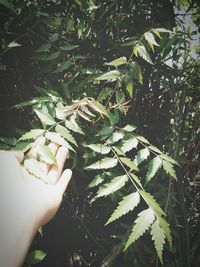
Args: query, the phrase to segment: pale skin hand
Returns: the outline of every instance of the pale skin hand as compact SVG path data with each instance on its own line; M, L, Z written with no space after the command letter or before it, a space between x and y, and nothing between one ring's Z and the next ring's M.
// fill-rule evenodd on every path
M65 161L68 156L68 150L63 147L59 147L54 144L50 144L52 147L56 156L57 162L57 166L44 166L48 178L51 184L47 184L28 173L21 164L24 156L22 152L10 152L0 151L0 266L7 267L18 267L22 264L34 236L38 229L49 221L56 213L61 203L63 195L71 177L71 170L66 170L62 172Z

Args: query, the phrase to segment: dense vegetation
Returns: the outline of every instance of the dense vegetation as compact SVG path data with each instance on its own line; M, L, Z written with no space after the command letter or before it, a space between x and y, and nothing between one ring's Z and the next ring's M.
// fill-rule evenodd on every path
M45 266L119 266L128 267L157 266L180 267L199 266L200 237L199 192L199 155L200 143L199 134L200 98L199 51L198 42L199 34L200 6L197 0L135 0L131 1L109 0L74 0L67 1L39 0L0 0L1 14L1 54L0 68L1 90L1 118L0 149L21 149L26 153L41 134L46 137L46 144L38 147L36 160L27 157L24 164L28 171L40 179L46 179L40 167L40 160L54 165L55 159L48 147L50 141L66 146L70 151L70 158L66 165L73 169L73 178L58 215L55 219L41 230L33 244L26 265Z

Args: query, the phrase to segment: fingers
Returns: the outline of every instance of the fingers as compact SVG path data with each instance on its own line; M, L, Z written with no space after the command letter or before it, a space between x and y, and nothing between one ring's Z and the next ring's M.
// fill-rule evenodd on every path
M40 145L44 145L46 140L47 139L43 136L42 136L38 138L34 143L32 147L28 153L27 152L27 156L31 158L31 157L33 158L37 158L37 146Z
M69 169L68 169L64 171L61 176L59 180L56 185L56 188L59 194L63 195L67 187L72 175L72 171Z
M69 153L68 149L64 147L60 147L57 152L56 157L57 165L53 165L50 170L48 176L48 181L53 184L56 184L60 177L63 169L63 167L67 157L68 157Z

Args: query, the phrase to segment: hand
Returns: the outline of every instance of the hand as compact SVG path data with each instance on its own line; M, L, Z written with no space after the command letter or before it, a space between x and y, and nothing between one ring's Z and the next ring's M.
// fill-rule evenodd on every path
M51 182L51 184L47 184L33 176L29 174L21 164L23 160L24 156L22 152L13 151L9 152L5 151L0 151L0 238L1 242L0 247L0 260L1 266L19 266L15 263L17 262L21 264L34 235L39 228L50 220L56 213L61 203L63 195L71 177L71 170L65 170L62 174L63 167L69 151L63 147L59 147L55 144L51 144L56 155L57 165L49 166L45 165L47 177ZM6 258L5 254L8 253L8 259L13 252L11 248L15 249L19 242L23 248L18 247L17 257L21 259L10 260L9 264L5 259Z

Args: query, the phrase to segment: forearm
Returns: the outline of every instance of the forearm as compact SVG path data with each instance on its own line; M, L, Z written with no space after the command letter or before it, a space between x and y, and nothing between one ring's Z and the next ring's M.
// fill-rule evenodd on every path
M15 218L10 218L5 220L6 216L2 216L0 220L0 266L7 267L19 267L22 265L28 250L36 232L36 230L34 226L27 222L31 222L32 221L27 218L24 220L21 219L25 217L23 215L20 219L20 216L14 219ZM15 212L17 213L17 209Z

